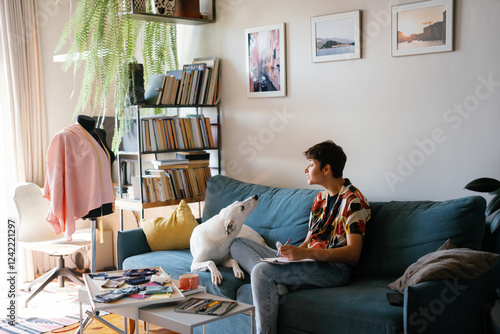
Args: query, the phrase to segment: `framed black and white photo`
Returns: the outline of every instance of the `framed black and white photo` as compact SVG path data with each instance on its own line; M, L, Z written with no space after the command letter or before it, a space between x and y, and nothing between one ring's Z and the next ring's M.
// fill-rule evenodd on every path
M453 0L432 0L428 1L392 7L392 56L401 56L430 53L453 51Z
M246 60L247 82L247 97L279 97L286 96L286 61L285 38L285 23L278 24L248 29L245 30L246 42Z
M360 10L350 12L321 16L311 18L311 34L312 62L320 62L353 59L357 59L361 58L360 30Z

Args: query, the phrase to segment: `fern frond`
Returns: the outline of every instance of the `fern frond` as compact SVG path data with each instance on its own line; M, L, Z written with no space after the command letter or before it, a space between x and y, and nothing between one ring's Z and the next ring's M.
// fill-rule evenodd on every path
M176 26L158 22L146 22L138 21L130 19L130 0L79 0L72 16L64 28L54 52L59 52L67 46L67 50L65 60L62 65L64 72L73 67L75 81L79 71L83 70L83 76L74 113L74 117L80 112L90 107L92 115L99 108L99 115L105 116L108 106L109 97L113 96L113 106L117 120L123 115L124 109L130 103L129 90L130 68L129 64L135 61L139 33L142 29L144 36L143 51L145 75L146 80L152 74L163 73L167 70L177 69ZM121 121L114 136L114 142L119 143L124 133L129 128L121 126ZM150 2L146 1L150 9ZM114 145L115 152L118 146Z

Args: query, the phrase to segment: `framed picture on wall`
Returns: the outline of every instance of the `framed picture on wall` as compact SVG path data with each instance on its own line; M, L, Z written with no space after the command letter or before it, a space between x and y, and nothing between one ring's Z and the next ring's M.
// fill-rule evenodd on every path
M279 97L286 96L286 61L285 38L285 23L278 24L249 29L245 29L246 47L247 96L248 98L257 97Z
M360 10L316 17L311 18L311 36L312 62L318 62L333 61L351 59L357 59L361 58L360 32Z
M453 0L431 0L423 2L396 6L392 7L392 56L401 56L430 53L453 51Z

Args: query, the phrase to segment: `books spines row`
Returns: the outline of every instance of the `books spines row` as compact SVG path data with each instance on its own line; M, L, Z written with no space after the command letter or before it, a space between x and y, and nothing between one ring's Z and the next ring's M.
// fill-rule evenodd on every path
M143 151L160 151L184 149L207 148L215 148L215 143L212 133L212 129L209 118L205 118L202 114L183 118L176 117L154 118L146 118L142 119L141 124L143 133L142 138L142 147Z
M183 66L183 70L169 71L165 74L158 74L150 76L146 90L145 95L146 104L151 105L214 105L218 103L219 99L220 72L219 59L215 57L209 58L200 58L193 60L193 64L187 64Z
M162 169L154 170L148 170L148 175L142 175L142 184L140 184L141 177L137 176L132 178L134 199L140 200L140 187L142 187L143 195L143 203L163 202L173 200L193 197L204 196L206 191L206 183L211 174L209 167L199 167L197 168L175 169L166 170Z

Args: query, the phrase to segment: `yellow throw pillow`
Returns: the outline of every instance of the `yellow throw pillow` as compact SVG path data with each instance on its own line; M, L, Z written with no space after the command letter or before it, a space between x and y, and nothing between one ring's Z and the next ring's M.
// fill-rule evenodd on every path
M190 208L183 199L168 220L162 217L151 219L144 219L140 222L146 237L149 245L152 251L183 249L189 248L191 235L193 230L198 224Z

